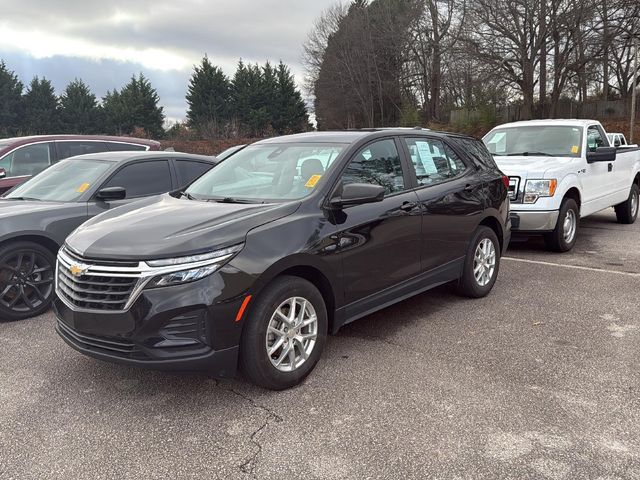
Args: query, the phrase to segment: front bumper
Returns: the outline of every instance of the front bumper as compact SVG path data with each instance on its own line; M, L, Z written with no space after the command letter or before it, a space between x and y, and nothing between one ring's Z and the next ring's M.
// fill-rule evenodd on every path
M520 233L544 233L553 231L556 226L559 214L559 210L541 211L512 211L510 213L512 231Z
M187 284L156 289L144 290L129 310L118 312L76 309L58 298L54 301L53 310L57 319L56 331L66 343L81 353L102 360L161 370L192 372L201 371L223 378L231 378L236 374L241 324L234 319L242 298L218 302L224 282L218 273L204 279Z

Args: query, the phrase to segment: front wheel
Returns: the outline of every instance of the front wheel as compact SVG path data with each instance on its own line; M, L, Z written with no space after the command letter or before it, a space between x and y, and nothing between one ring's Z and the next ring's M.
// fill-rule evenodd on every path
M55 258L53 253L45 247L32 242L20 241L6 245L0 249L0 320L16 321L39 315L48 309L54 296L54 272Z
M255 384L273 390L282 390L299 384L314 368L320 357L326 341L328 323L326 307L322 296L315 286L302 278L290 276L277 277L261 294L251 309L242 335L240 354L240 369Z
M640 189L636 183L632 184L632 185L628 199L624 202L615 206L615 211L618 222L624 224L633 224L635 221L638 215Z
M556 226L552 232L544 236L545 244L549 250L557 252L565 252L571 250L575 245L579 223L579 209L575 200L571 198L567 198L562 201Z
M458 282L457 290L460 295L475 298L485 297L492 289L498 274L500 263L500 245L496 233L490 228L486 226L480 226L476 231L469 246L466 256L462 275Z

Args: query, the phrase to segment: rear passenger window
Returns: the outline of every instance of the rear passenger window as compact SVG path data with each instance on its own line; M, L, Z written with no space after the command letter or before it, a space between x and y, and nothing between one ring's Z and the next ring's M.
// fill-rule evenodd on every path
M143 145L126 143L112 142L107 142L110 151L142 151L147 150L147 147Z
M164 160L156 160L131 164L123 167L109 180L101 188L114 187L122 187L126 189L126 198L132 198L152 195L167 192L172 190L171 176L168 161Z
M208 163L186 160L176 160L175 164L178 172L178 176L180 180L181 186L185 186L209 170L213 165Z
M394 140L390 139L386 139L369 144L356 154L349 164L342 177L342 181L343 185L355 183L365 183L384 186L387 194L399 192L405 189L403 174L399 155Z
M419 185L429 185L441 182L459 175L466 170L467 167L461 159L450 147L440 140L425 138L404 138L410 153L411 160L414 166Z
M87 154L104 152L108 150L106 143L97 141L93 142L81 141L56 141L56 146L60 160L70 157Z

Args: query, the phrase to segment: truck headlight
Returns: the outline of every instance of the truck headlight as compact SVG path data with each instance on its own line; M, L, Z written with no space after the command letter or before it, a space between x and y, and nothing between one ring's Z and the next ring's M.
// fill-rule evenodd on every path
M557 185L557 179L534 179L526 181L525 190L523 199L524 203L534 203L541 197L552 197L555 193Z
M157 269L157 274L147 283L146 288L162 287L191 282L199 280L213 273L221 267L234 256L243 248L244 244L239 244L231 247L203 254L181 257L165 259L146 261L147 265L152 268L148 271L152 273Z

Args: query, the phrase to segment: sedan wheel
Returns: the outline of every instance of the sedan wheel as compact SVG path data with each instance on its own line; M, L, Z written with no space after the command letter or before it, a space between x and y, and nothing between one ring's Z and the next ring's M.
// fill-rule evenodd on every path
M18 320L38 315L48 308L53 297L54 289L54 260L51 252L36 244L21 244L11 245L0 253L0 318L11 320Z

